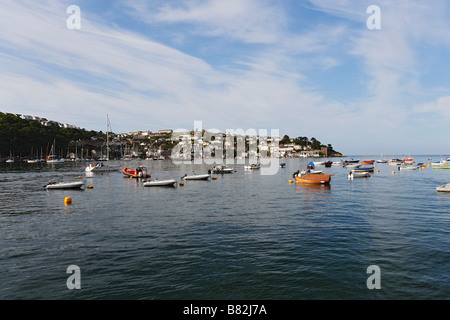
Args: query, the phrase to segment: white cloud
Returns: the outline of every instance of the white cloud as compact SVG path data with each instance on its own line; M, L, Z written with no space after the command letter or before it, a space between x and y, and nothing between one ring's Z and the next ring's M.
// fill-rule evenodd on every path
M278 5L272 2L263 0L259 1L249 0L228 0L186 1L172 5L168 4L160 5L156 5L147 1L136 1L138 0L125 3L128 7L133 9L133 14L146 23L192 23L197 26L190 31L207 36L223 36L248 43L271 43L276 42L278 37L282 35L282 31L286 23L286 17Z

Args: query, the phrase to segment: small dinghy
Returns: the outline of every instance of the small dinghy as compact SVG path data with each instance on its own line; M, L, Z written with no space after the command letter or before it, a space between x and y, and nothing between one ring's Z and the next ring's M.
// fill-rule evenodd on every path
M146 187L150 187L167 186L175 186L177 182L177 181L173 179L168 179L170 180L158 180L148 181L143 184L145 188Z
M91 163L85 168L85 172L109 172L116 171L120 170L116 167L111 167L107 166L102 163L96 163L95 165Z
M56 183L58 182L48 182L50 183L45 186L46 189L78 189L83 187L84 186L84 182L80 181L75 181L77 182L70 182L66 183L62 182Z
M450 192L450 183L448 183L448 184L440 186L436 188L437 192Z
M195 175L197 174L191 175L187 175L186 173L186 175L182 177L182 179L187 180L208 180L210 176L209 174Z
M214 167L211 169L207 171L210 173L218 173L220 174L233 173L234 169L232 168L227 167L223 165L219 165Z
M348 174L348 178L349 180L353 180L355 178L359 178L368 177L372 176L368 173L370 172L355 172L353 171Z
M415 170L419 167L417 166L407 165L406 166L402 166L401 165L400 170Z
M144 187L171 187L176 185L177 181L173 179L168 179L170 180L156 180L144 182Z
M352 169L352 172L374 172L374 167L368 167L363 166L356 168Z
M259 163L255 163L257 164L245 165L244 168L246 170L253 170L260 169L260 165Z

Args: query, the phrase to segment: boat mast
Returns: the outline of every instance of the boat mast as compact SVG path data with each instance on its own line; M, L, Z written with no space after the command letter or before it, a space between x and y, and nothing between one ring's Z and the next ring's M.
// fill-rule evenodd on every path
M107 140L106 145L107 153L106 160L109 161L109 122L108 113L107 115L107 125L106 130Z

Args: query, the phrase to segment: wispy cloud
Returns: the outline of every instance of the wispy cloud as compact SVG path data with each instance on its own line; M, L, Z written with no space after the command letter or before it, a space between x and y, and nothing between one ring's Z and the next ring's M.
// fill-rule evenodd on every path
M378 1L382 11L382 30L368 30L365 25L367 2L311 0L308 9L303 8L293 16L284 2L195 0L187 1L142 1L114 2L107 15L85 9L81 0L82 30L67 30L66 23L68 1L55 3L51 1L4 0L0 9L0 69L0 104L4 111L21 113L28 112L92 129L102 129L106 112L119 122L113 128L118 131L191 127L195 120L203 120L205 126L221 129L254 128L280 129L281 133L317 136L336 145L343 144L361 150L361 134L373 148L385 148L386 139L399 128L412 128L418 113L448 115L446 110L449 83L439 83L439 93L436 88L438 66L443 61L450 44L448 33L438 31L450 29L445 13L448 9L445 1L396 3ZM322 17L319 24L305 24L305 18L311 8ZM426 86L423 80L425 74L431 79ZM380 140L380 127L387 134Z

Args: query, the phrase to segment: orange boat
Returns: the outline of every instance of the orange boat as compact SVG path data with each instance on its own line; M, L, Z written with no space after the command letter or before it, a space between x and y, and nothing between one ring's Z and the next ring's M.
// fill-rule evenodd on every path
M335 176L332 174L313 174L305 173L307 174L301 173L295 173L294 176L296 182L298 183L319 184L329 184L331 179L331 176Z
M128 168L124 168L123 170L123 174L130 177L135 178L149 178L152 176L149 174L147 174L147 168L143 167L138 167L137 169L133 170Z
M365 164L374 164L375 160L367 160L360 163L364 165Z

